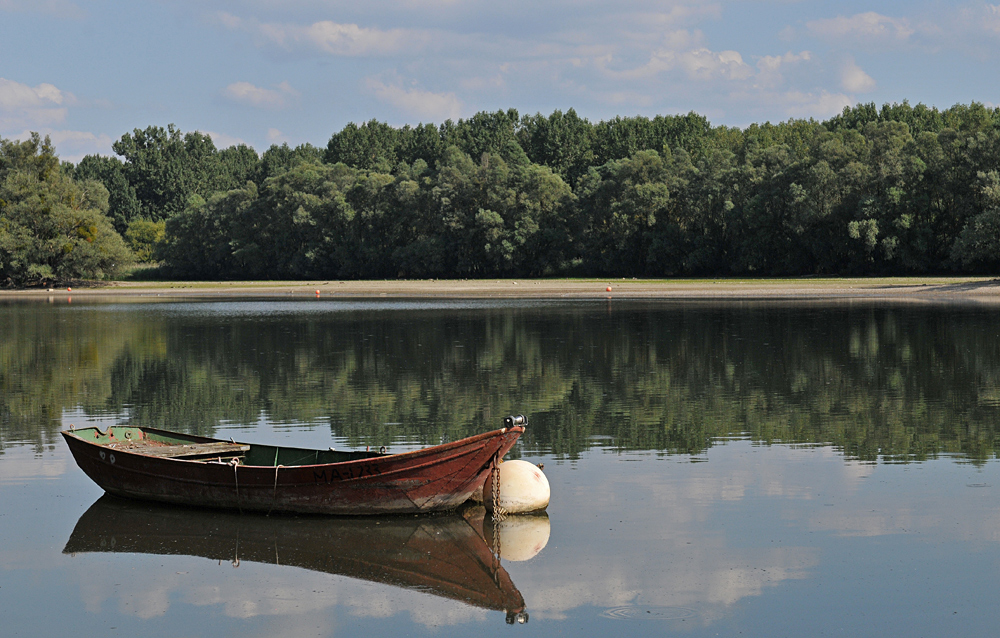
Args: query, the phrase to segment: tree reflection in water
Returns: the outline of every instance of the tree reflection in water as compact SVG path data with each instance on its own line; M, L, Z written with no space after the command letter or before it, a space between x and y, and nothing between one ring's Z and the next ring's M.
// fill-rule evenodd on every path
M211 435L220 423L251 426L264 419L273 423L324 424L353 445L428 444L481 432L501 414L525 411L532 422L521 449L572 459L593 446L699 456L721 438L740 436L764 443L834 444L851 459L907 461L949 452L979 461L995 456L1000 399L1000 337L990 310L972 306L932 305L615 302L359 302L326 300L313 302L234 302L78 304L10 303L0 306L0 441L52 446L65 411L77 409L138 424Z

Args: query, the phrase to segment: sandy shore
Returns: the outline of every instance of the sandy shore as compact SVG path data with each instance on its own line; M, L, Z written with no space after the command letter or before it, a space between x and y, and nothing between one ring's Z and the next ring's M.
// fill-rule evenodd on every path
M761 300L839 300L847 299L918 300L976 300L986 302L1000 302L1000 279L988 278L927 277L923 278L813 278L744 280L682 279L672 280L592 279L426 280L266 282L113 282L75 285L71 288L0 291L0 298L32 298L71 295L77 297L274 297L278 298L299 297L342 297L365 298L393 297L402 298L526 298L581 299L618 298L622 299Z

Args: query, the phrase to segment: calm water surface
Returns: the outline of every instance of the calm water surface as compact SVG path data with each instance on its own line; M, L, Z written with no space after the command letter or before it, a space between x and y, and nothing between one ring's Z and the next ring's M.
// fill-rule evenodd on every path
M69 304L59 298L51 303L0 303L0 604L4 636L152 636L521 635L852 636L978 636L994 634L1000 617L995 601L1000 563L1000 466L996 460L1000 411L1000 316L989 306L701 304L613 302L227 301ZM475 515L364 522L203 512L111 501L77 469L57 432L69 425L134 423L260 442L339 448L382 444L397 452L497 427L503 415L520 412L529 416L529 429L511 455L543 464L553 492L547 519L515 520L503 528L500 566L491 563L486 530ZM447 563L469 575L469 589L455 593L429 571ZM522 598L530 621L509 627L503 610ZM368 558L392 555L394 575Z

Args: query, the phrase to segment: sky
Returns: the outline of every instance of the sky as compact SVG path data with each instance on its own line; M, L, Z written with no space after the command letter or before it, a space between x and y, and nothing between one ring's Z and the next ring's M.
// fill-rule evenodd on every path
M0 138L23 139L33 130L51 137L62 160L77 161L88 153L113 154L111 143L134 129L174 124L184 132L196 130L211 135L218 148L245 142L261 153L274 143L325 145L346 123L376 119L398 126L469 117L477 112L513 108L525 115L571 109L594 122L620 116L701 113L716 125L740 126L798 118L825 119L856 103L922 103L940 108L977 101L991 107L1000 105L1000 5L984 2L745 0L510 0L503 2L480 0L198 0L107 2L76 0L0 0Z

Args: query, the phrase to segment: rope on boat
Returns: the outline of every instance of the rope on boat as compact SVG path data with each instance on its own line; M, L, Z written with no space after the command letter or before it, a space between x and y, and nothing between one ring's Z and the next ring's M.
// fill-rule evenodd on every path
M234 472L234 478L236 489L236 499L238 510L242 515L242 513L239 496L238 477L237 471L238 463L238 459L234 458L230 463L232 465Z
M278 472L279 468L284 467L281 465L275 465L275 473L273 490L272 495L272 503L266 515L269 516L271 512L276 501L276 489L278 477Z

